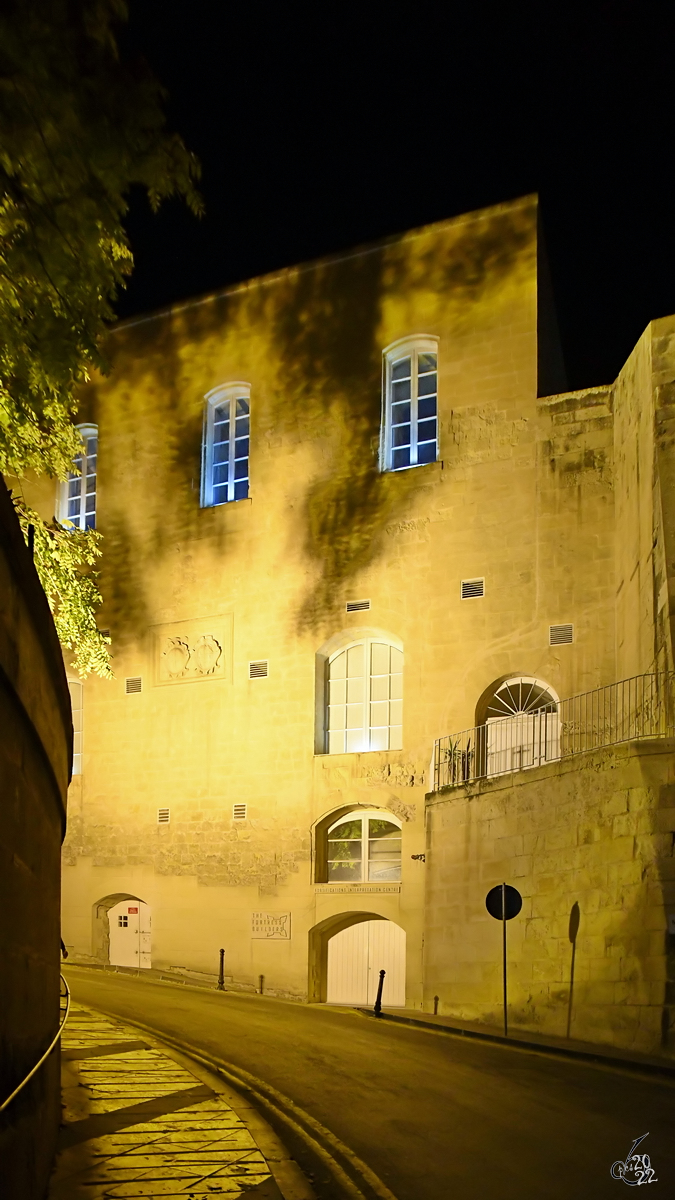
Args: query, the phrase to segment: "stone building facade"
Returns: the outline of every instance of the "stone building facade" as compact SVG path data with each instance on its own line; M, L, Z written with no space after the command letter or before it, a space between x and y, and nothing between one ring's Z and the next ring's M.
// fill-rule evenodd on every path
M101 626L111 630L115 682L88 679L83 688L81 770L71 785L63 901L65 939L75 958L121 961L213 975L224 947L226 982L300 999L365 1002L385 961L389 1001L487 1021L499 1014L499 940L484 905L486 888L505 879L523 892L523 914L511 923L513 1020L564 1032L569 986L567 927L571 904L580 906L573 1033L651 1049L668 1041L668 921L675 832L671 744L665 737L534 763L434 786L433 743L453 731L486 726L500 686L534 687L549 705L632 676L672 670L671 604L675 525L671 395L675 376L675 318L650 325L615 384L565 394L534 197L526 197L120 324L110 335L111 374L92 383L82 398L82 429L98 441L98 466L92 458L97 526L104 535ZM84 523L89 484L73 483L71 510Z

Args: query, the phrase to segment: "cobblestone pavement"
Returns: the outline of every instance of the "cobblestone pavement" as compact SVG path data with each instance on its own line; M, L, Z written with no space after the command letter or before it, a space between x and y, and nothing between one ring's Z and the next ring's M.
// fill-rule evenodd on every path
M100 1200L160 1196L183 1200L222 1195L231 1200L290 1200L304 1191L302 1187L281 1190L252 1134L218 1089L218 1078L198 1069L195 1075L177 1055L115 1019L106 1017L74 1003L62 1037L63 1114L58 1153L48 1200Z

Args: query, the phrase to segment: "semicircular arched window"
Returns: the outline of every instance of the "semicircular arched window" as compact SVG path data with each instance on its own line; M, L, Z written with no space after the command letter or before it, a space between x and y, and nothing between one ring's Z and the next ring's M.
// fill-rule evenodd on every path
M338 651L329 658L327 666L326 711L326 753L343 753L376 750L396 750L402 748L402 683L403 653L395 646L378 638L365 638Z
M379 810L356 810L341 817L327 829L327 881L362 882L397 881L401 879L401 822L390 813Z
M487 705L485 722L486 732L487 775L494 775L535 766L559 758L559 729L558 698L548 684L533 677L517 676L506 680L497 686Z

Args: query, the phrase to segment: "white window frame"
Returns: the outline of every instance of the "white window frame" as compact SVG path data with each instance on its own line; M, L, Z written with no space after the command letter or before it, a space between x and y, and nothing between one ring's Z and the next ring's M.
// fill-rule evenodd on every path
M249 452L247 456L247 496L238 499L246 499L250 493L250 401L251 385L243 381L232 381L214 388L205 397L205 403L202 456L201 507L212 507L227 503L235 502L234 489L235 482L234 475L234 466L236 450L236 438L231 436L229 440L229 467L226 499L214 499L213 475L214 471L214 416L217 408L229 402L230 408L230 430L235 429L236 413L236 401L241 398L247 402L249 409L248 417L249 421Z
M417 390L417 362L420 354L431 353L436 354L436 388L436 457L433 461L437 461L440 453L438 404L438 360L439 338L432 335L414 335L399 340L393 343L383 351L383 406L381 428L380 455L380 467L382 471L407 470L417 466L429 464L417 462L417 440L418 428L417 405L418 401ZM392 424L392 370L395 363L406 357L411 357L411 462L405 466L393 467Z
M73 720L73 741L72 776L82 775L83 729L83 705L84 693L82 680L68 678L68 684L71 701L71 708ZM75 697L80 703L74 703Z
M58 521L62 524L66 525L70 524L76 529L96 528L96 510L98 478L98 469L95 476L96 486L94 493L94 525L86 526L86 485L88 476L84 470L78 475L71 473L66 481L59 482L57 490L56 515ZM68 514L70 483L76 480L80 482L80 512L78 520L74 521ZM96 455L98 460L98 426L93 424L83 424L76 427L83 441L82 461L86 463L86 440L94 436L97 440L97 450Z
M332 839L336 840L350 840L359 841L361 845L360 878L352 880L356 884L386 882L400 882L402 871L402 845L396 857L392 859L399 868L396 874L388 877L381 875L371 878L371 864L373 860L371 854L369 832L369 820L385 821L399 829L402 843L402 821L388 810L376 809L356 809L346 813L331 824L326 831L326 882L348 883L348 880L338 880L335 876L331 877L330 866L331 861L330 854L331 834L343 824L349 821L361 821L361 839Z
M369 635L349 642L336 649L326 661L324 732L324 752L329 754L397 751L403 748L402 695L404 662L402 645L391 637ZM331 730L331 664L341 655L356 647L363 647L365 668L364 677L364 695L362 700L353 703L362 705L362 724L349 730L357 737L358 747L346 748L348 715L345 710L345 723L342 749L331 749L331 732L338 733L338 728ZM373 680L385 676L371 673L371 649L374 643L384 645L401 653L401 696L386 698L373 695ZM386 702L389 706L393 703L400 703L401 721L392 723L390 719L387 726L371 722L371 705ZM373 730L388 729L387 746L371 746ZM392 729L401 729L401 746L391 745ZM351 704L347 694L344 704L345 709ZM342 702L338 702L335 707L343 707ZM391 706L387 714L391 718ZM391 681L392 674L391 670L388 674Z

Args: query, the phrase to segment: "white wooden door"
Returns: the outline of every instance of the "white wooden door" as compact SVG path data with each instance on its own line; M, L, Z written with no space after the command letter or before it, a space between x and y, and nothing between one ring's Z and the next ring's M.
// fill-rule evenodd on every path
M110 944L109 958L112 965L131 967L151 968L151 919L150 906L139 900L123 900L109 910Z
M487 718L487 774L492 775L514 771L536 766L559 757L559 718L557 713L535 713L518 713L510 718L497 719Z
M327 988L327 1003L350 1005L372 1005L376 1000L380 969L386 970L382 1001L384 1007L405 1007L405 975L406 935L404 930L392 922L385 920L375 920L355 924L335 935L328 941Z

